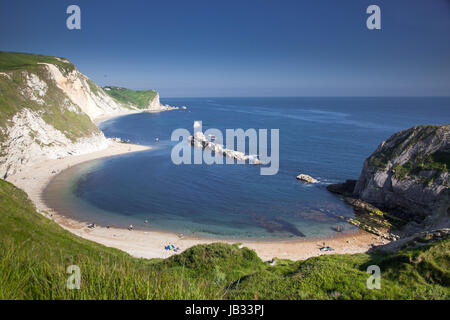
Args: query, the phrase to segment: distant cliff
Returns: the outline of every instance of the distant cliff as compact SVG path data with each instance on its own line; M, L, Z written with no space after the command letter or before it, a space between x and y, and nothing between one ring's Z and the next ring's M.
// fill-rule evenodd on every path
M0 52L0 177L4 178L20 169L20 167L44 158L56 158L74 154L80 154L99 150L107 147L107 140L101 131L97 129L92 120L100 116L126 112L129 108L117 102L109 96L98 86L82 73L71 63L63 58L20 53Z
M112 86L107 86L103 88L106 93L118 102L131 108L141 109L141 111L156 112L175 109L179 109L176 107L172 107L168 105L162 105L160 102L160 98L159 93L153 90L133 90L125 88Z

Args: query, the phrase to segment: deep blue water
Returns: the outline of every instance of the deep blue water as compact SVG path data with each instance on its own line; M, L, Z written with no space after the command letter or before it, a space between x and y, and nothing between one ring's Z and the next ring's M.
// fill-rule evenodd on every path
M101 128L106 136L127 139L134 143L154 146L154 150L90 162L70 169L57 177L50 186L53 196L49 199L50 204L69 216L105 225L127 226L131 224L141 228L167 230L191 235L231 238L276 238L332 236L338 223L345 230L353 230L351 226L338 219L338 215L353 216L353 210L337 197L326 190L326 185L359 176L364 159L384 140L395 132L420 124L450 124L450 98L188 98L183 99L165 99L163 103L188 106L188 110L172 111L155 114L137 114L118 118L102 123ZM203 129L254 128L280 128L280 170L276 176L262 176L257 165L173 165L169 154L174 143L170 141L171 132L177 128L185 128L191 131L194 120L203 120ZM294 179L300 173L306 173L318 179L320 184L306 185Z

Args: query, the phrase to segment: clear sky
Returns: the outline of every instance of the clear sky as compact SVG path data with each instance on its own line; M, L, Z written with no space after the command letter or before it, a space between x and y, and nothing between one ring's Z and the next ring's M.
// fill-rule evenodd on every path
M138 89L155 88L163 97L214 96L373 96L450 95L450 0L399 0L377 1L355 0L293 0L203 0L176 1L172 0L107 0L42 0L36 1L0 0L0 50L37 53L67 57L84 73L101 85L115 85ZM66 25L66 9L72 3L81 7L81 30L67 30ZM366 9L371 3L381 7L381 30L368 30L366 26Z

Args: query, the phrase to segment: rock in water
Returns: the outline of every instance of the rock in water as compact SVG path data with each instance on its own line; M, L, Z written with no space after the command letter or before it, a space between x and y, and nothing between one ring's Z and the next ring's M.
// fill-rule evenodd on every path
M301 174L296 177L296 178L301 181L312 184L313 183L317 183L320 182L316 179L308 175L304 174Z
M347 180L343 183L331 184L326 187L328 191L339 194L347 196L352 196L356 184L356 180Z

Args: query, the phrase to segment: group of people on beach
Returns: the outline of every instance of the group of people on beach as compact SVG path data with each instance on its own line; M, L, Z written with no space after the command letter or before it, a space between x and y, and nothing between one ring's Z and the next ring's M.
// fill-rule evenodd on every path
M129 231L131 231L135 228L134 227L131 223L128 228ZM147 220L144 221L145 224L149 224L149 221Z
M96 227L96 224L95 223L91 223L86 226L90 229L92 229ZM130 231L134 230L134 226L131 224L130 224L127 229ZM149 221L147 220L144 221L145 224L149 224ZM111 227L108 225L105 227L108 229Z

